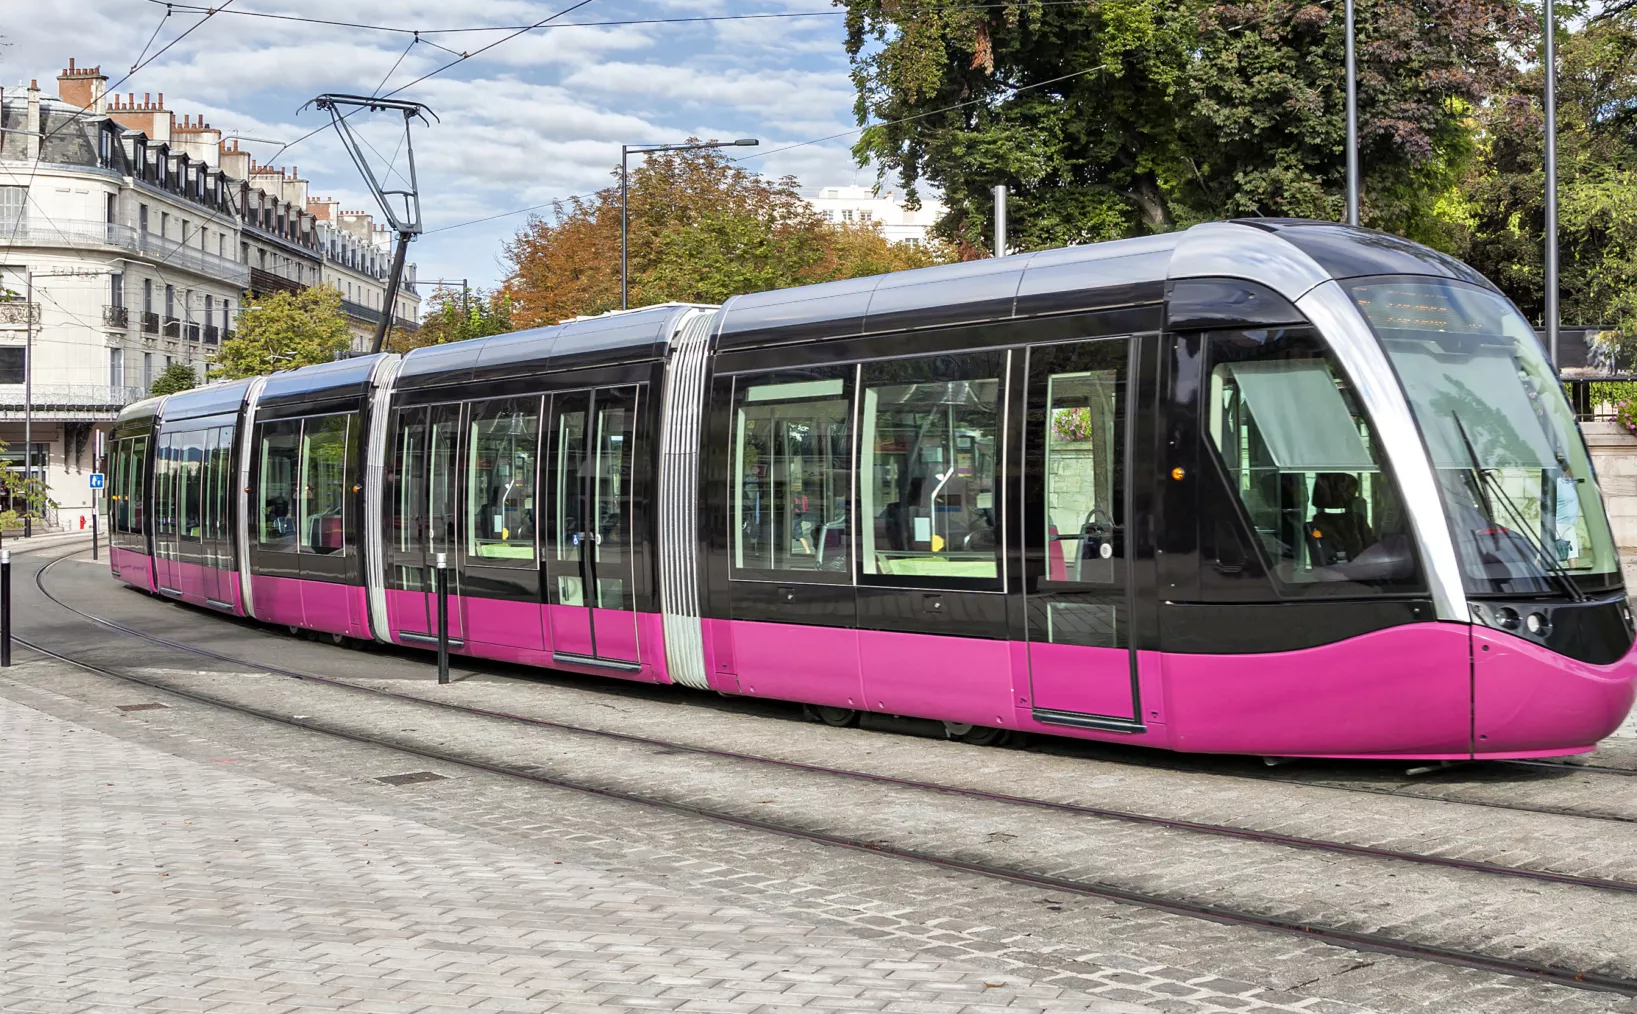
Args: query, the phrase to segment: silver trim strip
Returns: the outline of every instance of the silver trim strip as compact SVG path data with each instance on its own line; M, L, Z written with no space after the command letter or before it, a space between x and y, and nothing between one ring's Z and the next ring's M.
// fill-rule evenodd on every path
M250 506L250 480L256 408L266 381L266 377L257 377L246 390L240 438L240 460L238 490L239 517L237 555L242 606L246 616L255 618L252 583L249 554L252 528Z
M660 470L658 504L671 506L668 510L662 508L658 519L660 598L667 670L672 681L700 689L709 689L700 612L699 482L701 465L699 451L704 410L706 373L711 333L718 312L711 310L691 310L681 318L670 346L661 409ZM578 664L614 666L605 661L571 660Z
M1394 370L1376 337L1338 282L1326 280L1295 302L1299 309L1320 330L1357 393L1380 438L1383 451L1397 478L1431 592L1438 620L1467 623L1471 621L1455 547L1445 517L1433 469L1423 439Z
M1232 277L1258 281L1295 303L1316 286L1331 279L1331 275L1308 255L1277 235L1253 226L1223 222L1197 225L1183 232L1171 255L1167 278Z
M384 472L386 448L390 426L392 386L403 362L399 355L389 355L378 362L371 376L372 390L368 438L365 450L364 487L365 575L370 629L376 640L390 643L392 639L387 610L384 582Z

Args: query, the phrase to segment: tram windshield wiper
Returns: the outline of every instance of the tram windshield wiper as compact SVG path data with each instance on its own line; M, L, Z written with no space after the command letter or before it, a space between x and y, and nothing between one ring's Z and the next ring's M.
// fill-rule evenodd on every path
M1469 460L1470 468L1485 518L1492 526L1500 526L1493 507L1497 499L1507 512L1513 528L1500 530L1515 533L1527 545L1538 561L1538 566L1543 575L1557 582L1574 602L1584 602L1587 597L1554 554L1548 552L1542 537L1535 533L1490 470L1482 467L1468 433L1458 414L1451 412L1452 417Z

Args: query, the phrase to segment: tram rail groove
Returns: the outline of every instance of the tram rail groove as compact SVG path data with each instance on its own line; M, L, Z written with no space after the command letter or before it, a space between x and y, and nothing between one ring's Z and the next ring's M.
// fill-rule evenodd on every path
M1620 893L1637 894L1637 882L1584 876L1306 837L1019 795L689 744L399 693L332 677L255 662L166 638L68 605L45 588L45 572L69 556L59 557L36 573L35 584L50 601L84 618L124 634L177 650L275 674L487 719L511 722L661 749L966 798L1048 810L1092 818L1296 848L1439 867Z
M386 738L334 727L305 716L295 716L227 700L72 657L22 636L16 641L37 653L97 675L128 682L193 702L356 743L382 748L448 765L567 790L859 852L875 854L1007 882L1132 905L1221 923L1265 930L1317 940L1356 951L1387 954L1594 991L1637 996L1637 979L1569 968L1565 966L1503 958L1474 951L1413 942L1378 933L1358 932L1260 915L1223 906L1179 900L1120 887L1041 874L834 834L600 785L590 785L544 773L393 741Z

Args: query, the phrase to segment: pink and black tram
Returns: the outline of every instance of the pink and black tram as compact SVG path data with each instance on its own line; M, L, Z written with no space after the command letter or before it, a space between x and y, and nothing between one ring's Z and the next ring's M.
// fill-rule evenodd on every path
M430 646L436 635L431 576L439 554L452 570L451 636L456 652L514 662L803 702L834 723L874 711L940 720L960 739L1019 729L1193 751L1360 757L1530 757L1586 751L1621 722L1634 699L1633 620L1585 443L1531 327L1489 283L1461 263L1394 237L1322 223L1260 220L1199 226L1184 232L735 297L721 307L666 305L407 353L354 359L152 399L122 413L113 443L113 574L152 593L331 636Z

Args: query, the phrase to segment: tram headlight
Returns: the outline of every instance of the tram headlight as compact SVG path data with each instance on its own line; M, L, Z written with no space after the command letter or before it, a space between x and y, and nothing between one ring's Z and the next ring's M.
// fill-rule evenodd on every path
M1549 634L1551 627L1546 617L1541 612L1533 612L1527 617L1525 624L1527 631L1534 636L1543 637Z
M1510 607L1503 606L1495 611L1496 620L1499 626L1507 630L1517 630L1520 625L1520 619L1518 613Z

